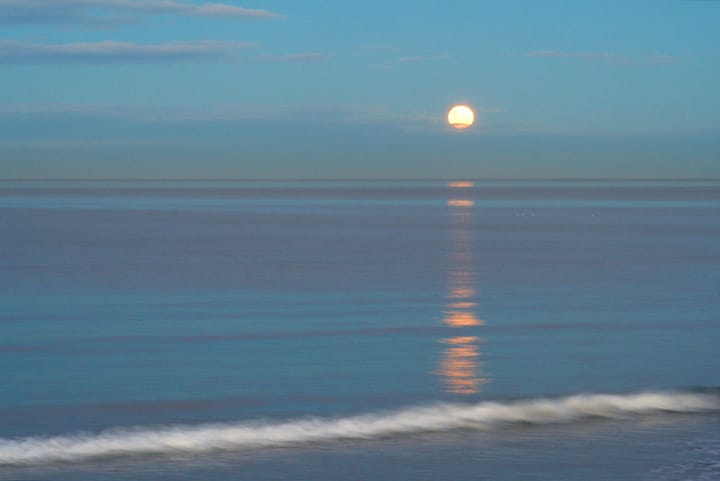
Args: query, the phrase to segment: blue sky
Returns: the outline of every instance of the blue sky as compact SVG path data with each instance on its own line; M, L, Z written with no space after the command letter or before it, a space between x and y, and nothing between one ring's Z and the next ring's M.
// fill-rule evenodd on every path
M212 2L181 0L0 0L0 178L720 178L720 1L432 1L426 0L345 2L313 0L299 1ZM445 111L455 103L467 103L477 111L478 123L471 129L456 132L444 124Z

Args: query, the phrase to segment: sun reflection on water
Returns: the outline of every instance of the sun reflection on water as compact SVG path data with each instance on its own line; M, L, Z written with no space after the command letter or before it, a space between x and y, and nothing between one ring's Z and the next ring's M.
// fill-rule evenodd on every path
M473 265L472 236L472 210L467 208L473 206L473 201L468 199L455 199L447 201L451 211L450 244L448 278L448 291L446 305L442 321L448 326L455 329L470 328L484 325L484 321L478 318L475 311L477 307L476 274ZM480 376L480 338L472 335L458 335L440 340L449 347L444 350L438 373L442 376L447 391L457 394L473 394L479 392L480 386L488 380ZM450 182L448 187L473 187L471 182Z
M472 200L464 199L452 199L447 201L449 206L460 207L471 207L475 204Z
M479 392L479 387L485 380L478 377L478 358L480 355L478 346L479 338L472 336L459 336L445 339L442 341L450 345L446 350L441 363L440 373L445 377L448 391L458 394L471 394Z
M455 188L469 188L474 186L474 183L470 181L452 181L448 183L448 187Z

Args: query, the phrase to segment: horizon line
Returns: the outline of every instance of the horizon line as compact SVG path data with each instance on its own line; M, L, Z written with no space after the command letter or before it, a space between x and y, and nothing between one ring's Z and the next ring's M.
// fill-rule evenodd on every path
M514 181L529 182L581 182L585 181L600 182L630 181L637 182L701 182L705 181L712 182L720 181L720 177L705 178L693 177L684 178L674 177L590 177L559 177L555 178L501 177L475 178L459 176L455 177L429 178L346 178L342 177L334 178L219 178L215 177L209 178L169 178L155 177L141 178L119 177L101 178L0 178L0 182L135 182L445 182L463 180L461 181L484 182Z

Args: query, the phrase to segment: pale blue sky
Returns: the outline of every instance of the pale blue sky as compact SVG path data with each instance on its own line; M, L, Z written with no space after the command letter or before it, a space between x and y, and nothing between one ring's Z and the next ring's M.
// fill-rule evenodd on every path
M720 1L396 1L335 2L315 0L210 3L196 0L0 0L0 178L518 178L598 177L691 178L720 177ZM454 132L443 123L446 110L456 102L468 103L476 109L479 123L469 131Z

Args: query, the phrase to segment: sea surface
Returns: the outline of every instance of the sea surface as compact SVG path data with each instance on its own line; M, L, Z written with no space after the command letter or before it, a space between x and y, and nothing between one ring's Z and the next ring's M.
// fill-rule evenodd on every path
M448 480L667 481L720 479L720 181L475 181L439 182L119 181L1 181L0 192L0 481Z

